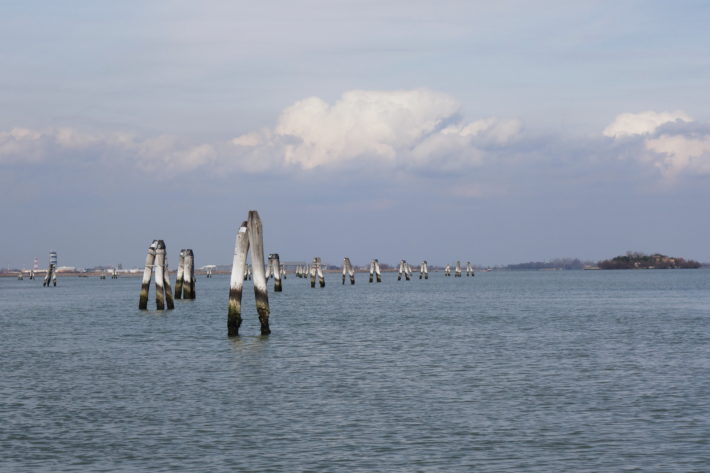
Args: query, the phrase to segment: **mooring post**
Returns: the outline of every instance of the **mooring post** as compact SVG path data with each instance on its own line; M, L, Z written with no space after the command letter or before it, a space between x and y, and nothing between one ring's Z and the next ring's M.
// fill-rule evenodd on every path
M167 250L166 248L164 259L164 268L163 272L164 278L164 285L166 300L166 305L168 310L174 310L174 303L172 290L170 282Z
M459 279L462 275L462 270L460 261L457 260L456 262L455 269L455 277L459 277Z
M444 275L448 277L452 276L451 275L451 268L450 264L447 264L444 269Z
M166 248L163 240L158 240L155 257L155 279L156 301L156 310L164 310L165 308L164 279L165 261Z
M270 334L269 321L270 310L269 305L265 275L262 224L258 212L254 210L249 211L247 228L250 244L250 251L252 263L252 273L257 311L261 325L261 334L266 335Z
M325 286L325 280L322 266L321 261L319 256L318 258L317 271L318 275L319 285L322 288L326 287Z
M57 262L57 255L56 251L50 251L49 258L49 264L46 275L43 282L43 286L48 287L52 282L54 286L56 286L57 278L56 274Z
M398 275L397 279L398 281L401 280L403 272L405 271L404 268L404 260L401 260L399 264L398 271Z
M269 255L270 265L271 266L274 279L274 292L282 292L282 269L280 265L280 258L278 253L274 253Z
M154 240L149 246L146 258L139 300L139 309L145 310L147 307L150 283L156 255L157 240Z
M317 271L316 264L316 262L317 258L314 258L314 260L310 267L309 276L310 274L310 284L311 288L315 288Z
M196 299L195 288L194 265L194 254L192 249L185 249L184 252L183 291L183 299Z
M228 309L228 336L237 336L241 322L241 306L242 290L246 275L247 270L246 265L247 253L249 249L249 239L247 231L247 221L243 221L237 233L235 245L231 276Z
M375 266L375 271L376 281L377 283L381 283L382 280L381 277L380 265L378 259L376 259L374 260Z
M178 265L177 269L175 286L174 295L175 299L182 299L183 292L184 276L185 253L185 249L181 249L179 253Z
M370 262L369 271L369 283L372 283L373 281L374 276L375 260L373 260Z
M471 277L475 276L474 271L472 265L470 261L468 261L466 265L466 273L467 277Z
M424 260L423 263L424 279L428 279L428 264L426 260Z

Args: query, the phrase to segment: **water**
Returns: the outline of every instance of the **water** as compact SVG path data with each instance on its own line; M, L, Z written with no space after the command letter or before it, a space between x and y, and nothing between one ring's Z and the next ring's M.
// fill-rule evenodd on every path
M456 280L435 272L428 281L397 282L393 274L385 274L383 284L369 284L361 273L355 286L341 286L339 275L329 275L326 289L311 289L304 280L289 276L281 294L270 293L272 336L261 338L252 294L247 290L240 338L226 338L227 277L199 278L196 301L177 301L174 312L137 311L139 279L61 278L57 288L41 288L41 282L0 277L0 315L2 350L0 361L0 472L121 471L456 472L708 472L710 468L710 271L704 270L648 271L493 272Z

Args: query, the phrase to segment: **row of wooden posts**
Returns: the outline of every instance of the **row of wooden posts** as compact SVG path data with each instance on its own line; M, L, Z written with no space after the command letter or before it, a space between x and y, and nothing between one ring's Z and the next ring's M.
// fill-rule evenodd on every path
M281 266L279 255L275 253L269 254L267 266L264 262L264 252L262 223L257 211L252 210L237 231L230 283L227 323L228 336L237 336L242 320L241 314L242 310L241 303L244 280L252 279L255 295L256 307L261 327L261 335L270 335L269 319L270 312L267 288L267 280L273 276L275 292L282 292L282 278L286 277L285 269ZM195 299L194 256L192 249L185 249L180 251L174 300L170 285L166 248L164 240L154 240L148 248L139 301L139 309L147 309L150 281L155 274L156 310L173 309L175 299ZM297 266L295 275L300 278L310 278L311 287L316 287L316 278L321 288L325 287L325 280L321 258L315 257L311 265ZM341 284L349 277L351 285L355 283L355 271L348 257L344 257ZM369 282L382 282L379 260L373 259L369 266ZM398 275L398 281L404 276L408 281L412 276L412 267L404 260L400 261ZM419 278L428 279L428 261L423 261L419 268ZM473 269L469 261L467 265L467 276L473 276ZM457 260L456 267L456 275L461 276L461 264ZM446 266L445 275L450 276L450 265ZM247 264L247 254L251 255L251 265Z

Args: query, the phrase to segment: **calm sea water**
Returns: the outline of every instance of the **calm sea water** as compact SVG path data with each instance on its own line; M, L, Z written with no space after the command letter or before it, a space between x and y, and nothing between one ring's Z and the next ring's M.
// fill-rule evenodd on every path
M396 275L386 274L383 284L369 284L361 273L355 286L341 286L339 275L329 275L326 289L311 289L304 280L289 276L281 294L270 293L272 336L261 338L252 293L245 294L242 334L237 340L226 337L227 276L198 280L196 301L177 301L174 312L137 311L139 279L60 278L57 288L41 288L41 282L0 277L0 471L83 471L406 472L710 472L710 270L645 271L493 272L456 280L435 272L428 281L396 282Z

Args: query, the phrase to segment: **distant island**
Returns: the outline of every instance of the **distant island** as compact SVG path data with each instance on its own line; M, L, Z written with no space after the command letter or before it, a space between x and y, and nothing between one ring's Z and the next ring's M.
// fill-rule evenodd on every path
M622 256L618 256L611 259L601 261L596 265L601 269L681 269L694 269L703 266L699 262L692 260L688 260L678 257L671 257L657 253L649 255L639 252L627 252L627 254Z

